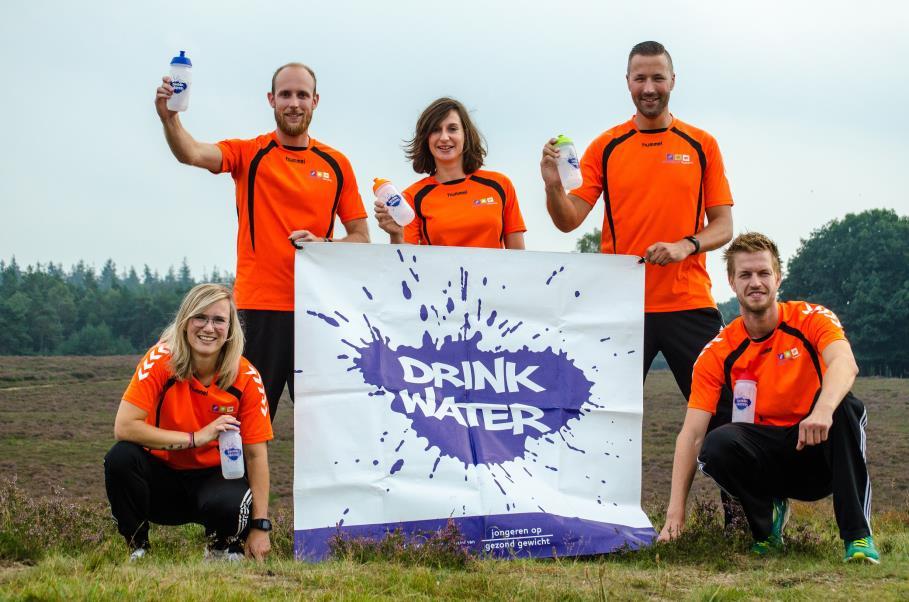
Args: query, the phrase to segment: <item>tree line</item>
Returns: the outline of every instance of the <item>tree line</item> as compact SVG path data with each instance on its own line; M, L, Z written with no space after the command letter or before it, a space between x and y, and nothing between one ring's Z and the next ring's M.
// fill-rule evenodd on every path
M118 273L116 265L109 259L99 272L81 261L66 271L62 265L50 263L21 268L13 257L9 262L0 261L0 355L101 355L142 353L153 343L174 314L185 293L197 283L185 260L179 269L170 268L163 276L146 266L141 275L133 268ZM202 280L232 284L233 276L215 271Z
M22 269L14 259L8 262L0 261L0 355L93 355L142 353L156 340L162 328L169 322L184 294L197 283L184 260L179 269L169 269L163 276L145 267L141 276L132 268L119 273L114 262L109 259L98 273L81 261L67 271L60 264L40 264ZM832 221L810 233L784 267L780 299L804 299L831 308L842 321L864 375L909 376L909 260L909 217L897 215L893 210L873 209ZM601 232L596 229L577 240L577 251L598 252ZM739 314L735 298L719 305L727 323ZM233 284L231 274L214 272L201 280Z
M909 217L884 209L872 209L831 221L810 233L783 267L783 279L779 292L781 300L804 300L823 305L836 313L844 327L863 375L909 376ZM584 235L577 241L576 250L580 252L598 252L602 233L598 229ZM739 316L738 301L734 298L718 305L726 323ZM714 287L726 284L715 282Z

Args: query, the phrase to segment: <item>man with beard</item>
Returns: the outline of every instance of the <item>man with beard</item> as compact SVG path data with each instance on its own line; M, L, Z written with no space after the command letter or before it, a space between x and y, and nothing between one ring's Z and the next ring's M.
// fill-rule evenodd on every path
M859 370L839 319L829 309L804 301L777 302L776 294L782 278L778 247L763 234L748 233L738 236L724 252L729 282L739 302L741 315L708 344L695 364L691 394L685 421L677 439L672 477L672 492L660 541L674 538L684 527L686 502L697 462L703 473L741 502L755 541L751 551L761 556L783 548L783 532L789 513L788 497L812 502L832 494L834 511L845 550L844 561L880 562L871 534L870 521L871 487L865 460L865 426L868 418L863 404L849 392ZM756 382L756 395L735 397L735 407L745 411L753 403L753 419L749 413L733 414L733 422L706 433L723 387L732 389L739 378Z
M671 57L661 43L650 41L634 45L628 58L626 81L637 111L631 119L599 135L585 151L580 166L584 183L566 194L557 172L558 152L553 138L544 147L540 168L546 189L547 208L556 227L566 233L578 227L590 212L602 193L605 209L601 246L602 253L638 255L646 261L644 345L643 362L645 377L657 353L662 351L686 400L690 394L691 370L697 355L722 327L722 320L711 293L711 283L706 270L705 253L728 243L732 234L732 198L717 143L710 135L679 120L669 112L669 97L676 81Z
M293 386L294 248L302 242L369 242L366 214L350 164L344 155L310 136L308 129L319 100L314 71L302 63L287 63L276 70L267 99L274 112L277 130L250 140L229 139L213 144L198 142L182 126L178 113L167 109L166 102L174 91L166 75L156 93L156 110L162 122L167 143L178 161L217 173L230 172L236 184L236 207L239 223L237 239L237 271L234 291L246 337L244 355L261 373L273 421L284 385ZM334 238L335 217L341 218L347 236Z

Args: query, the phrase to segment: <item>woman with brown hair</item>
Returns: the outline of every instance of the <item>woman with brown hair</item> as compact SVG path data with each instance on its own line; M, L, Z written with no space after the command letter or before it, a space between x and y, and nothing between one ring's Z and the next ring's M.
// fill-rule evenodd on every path
M412 162L414 171L428 175L404 190L403 194L417 216L409 225L403 228L393 221L384 205L376 201L375 214L381 228L389 234L390 242L431 245L523 249L525 228L512 182L503 174L482 169L486 152L484 141L461 103L451 98L440 98L424 110L417 123L415 134L406 147L406 155Z
M200 284L186 294L173 322L163 331L160 341L143 356L120 403L114 425L115 444L104 458L106 490L118 528L131 550L130 560L142 559L149 549L149 523L176 525L192 522L202 524L211 540L204 556L212 559L241 560L245 546L246 555L260 559L270 551L268 511L269 495L269 472L266 442L273 438L267 403L258 372L241 354L244 338L231 290L216 284ZM220 432L239 429L242 438L247 476L229 481L221 475L218 439Z

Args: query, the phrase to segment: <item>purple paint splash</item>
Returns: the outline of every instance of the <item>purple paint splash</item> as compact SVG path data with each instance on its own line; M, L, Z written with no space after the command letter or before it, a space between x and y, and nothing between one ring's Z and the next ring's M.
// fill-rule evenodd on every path
M354 365L362 374L365 382L393 393L390 409L409 418L416 433L440 449L440 453L461 461L464 465L497 464L524 456L526 442L568 427L569 421L580 417L582 405L590 399L593 384L565 353L551 350L531 351L525 346L521 350L493 352L480 350L481 332L458 340L447 337L439 344L425 331L420 347L400 346L394 349L377 328L370 327L371 340L358 349L360 357L354 359Z
M305 313L317 317L332 326L336 327L340 326L339 322L333 318L324 314L309 310Z
M561 266L558 270L554 270L550 276L546 281L546 285L549 285L553 279L557 274L565 270L564 266Z

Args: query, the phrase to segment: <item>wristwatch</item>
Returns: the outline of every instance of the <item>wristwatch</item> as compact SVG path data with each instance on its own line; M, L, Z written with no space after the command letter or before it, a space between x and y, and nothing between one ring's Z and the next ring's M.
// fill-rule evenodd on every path
M691 242L694 246L694 250L692 254L698 254L700 251L700 241L694 236L686 236L685 239Z
M270 532L272 529L272 524L270 520L266 518L261 518L257 519L252 519L249 524L251 528L267 532Z

